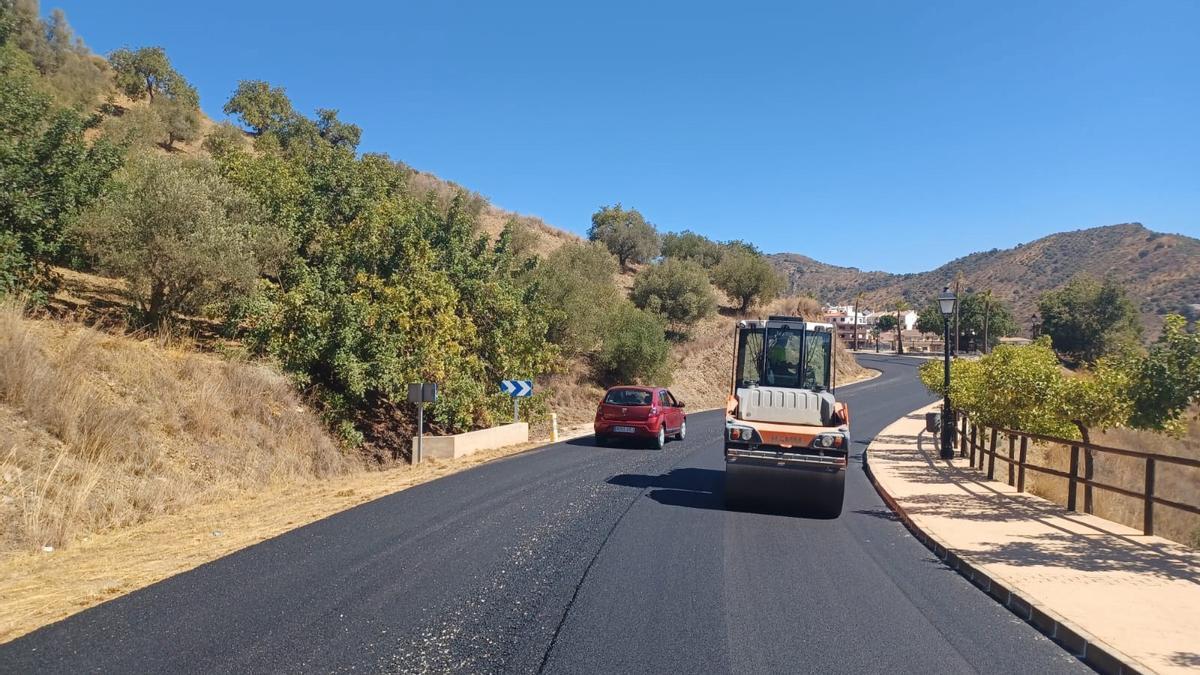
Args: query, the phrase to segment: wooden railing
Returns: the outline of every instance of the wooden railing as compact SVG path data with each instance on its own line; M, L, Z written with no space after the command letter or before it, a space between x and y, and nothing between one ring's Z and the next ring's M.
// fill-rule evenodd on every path
M1163 498L1155 494L1157 467L1161 464L1196 468L1200 470L1200 460L1098 445L1075 440L1065 439L976 424L965 413L957 412L955 419L956 442L960 457L968 457L972 467L986 472L988 480L995 480L995 468L999 438L1002 434L1006 438L1007 451L1001 460L1007 463L1007 483L1021 492L1025 492L1026 472L1031 471L1067 479L1068 484L1067 509L1076 511L1078 486L1084 486L1084 512L1093 513L1092 494L1093 488L1141 500L1143 505L1143 530L1146 535L1154 534L1154 507L1160 505L1200 515L1200 507ZM1089 461L1083 476L1080 471L1080 450L1136 458L1144 461L1144 489L1140 491L1107 484L1094 480ZM1027 460L1030 440L1070 448L1069 470L1065 472L1057 469L1032 464Z

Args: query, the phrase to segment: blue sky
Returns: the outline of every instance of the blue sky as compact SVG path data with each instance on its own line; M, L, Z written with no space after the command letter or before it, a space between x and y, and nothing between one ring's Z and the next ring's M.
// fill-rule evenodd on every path
M204 110L215 118L240 79L264 79L286 88L298 110L332 107L364 129L362 150L383 153L481 192L499 205L583 234L598 206L619 201L637 208L662 230L692 229L717 239L747 238L768 251L797 251L828 262L898 272L926 270L971 251L1010 246L1058 231L1139 220L1152 229L1200 236L1200 5L1193 1L942 2L934 0L779 3L531 2L227 2L177 3L75 0L43 3L43 11L60 6L94 51L106 53L120 46L160 45L200 91Z

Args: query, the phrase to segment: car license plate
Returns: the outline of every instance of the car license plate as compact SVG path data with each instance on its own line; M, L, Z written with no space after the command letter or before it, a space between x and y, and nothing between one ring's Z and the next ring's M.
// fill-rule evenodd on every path
M613 430L617 433L634 433L634 428L629 426L615 426Z

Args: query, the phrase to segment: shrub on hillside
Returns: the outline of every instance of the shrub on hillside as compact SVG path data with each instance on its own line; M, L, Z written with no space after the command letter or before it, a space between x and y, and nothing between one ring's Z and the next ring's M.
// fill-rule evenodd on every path
M592 224L588 233L589 240L602 242L617 259L623 270L629 262L642 263L650 260L659 254L660 246L657 230L635 209L623 209L620 203L610 206L605 206L592 215Z
M737 248L726 251L721 262L712 272L713 283L739 303L739 310L745 313L753 304L767 302L776 297L783 287L783 281L780 275L768 261L760 255Z
M437 195L414 196L406 183L411 171L376 154L357 157L348 147L333 144L318 136L311 143L265 144L274 131L260 138L254 153L233 150L218 159L226 178L251 194L266 208L269 220L289 232L293 251L276 278L244 308L240 321L248 330L247 341L256 352L271 355L324 402L327 414L344 429L352 422L368 442L400 450L393 442L374 436L381 429L394 435L395 414L410 420L405 401L408 382L439 382L441 399L427 410L427 419L438 432L456 432L488 425L510 414L511 401L497 392L499 379L530 378L551 372L558 366L557 349L547 339L546 303L505 240L494 244L476 233L475 209L471 195L457 194L444 209Z
M223 122L212 127L205 137L202 147L215 157L219 157L234 150L243 149L249 144L245 132L230 122Z
M614 313L605 333L602 346L595 358L598 373L602 381L609 384L627 383L666 384L670 383L669 346L664 334L664 326L659 318L638 308L627 302L623 302Z
M118 148L105 141L89 143L83 136L91 123L73 111L55 108L47 95L38 92L34 83L26 77L8 74L8 68L0 68L0 171L0 266L0 293L17 290L32 291L35 301L45 289L50 278L48 265L62 256L67 245L67 230L77 215L99 195L107 179L121 162ZM20 60L23 56L5 47L1 58Z
M613 313L620 303L620 294L613 281L613 276L617 269L617 261L601 243L595 242L563 245L548 256L540 263L532 275L546 309L548 324L547 337L568 356L591 352L599 347Z
M0 41L11 44L22 53L24 58L41 76L38 83L39 89L50 95L58 105L83 111L92 106L109 87L107 63L94 55L74 33L61 9L54 9L47 20L40 19L38 2L21 1L0 4ZM9 71L8 63L3 70Z
M676 233L667 233L662 236L662 257L690 260L699 264L706 270L714 267L720 262L723 252L722 246L708 238L689 230Z
M224 303L250 292L262 271L276 271L283 245L280 233L264 224L263 215L255 200L220 177L212 164L198 160L183 161L155 154L141 154L131 157L128 166L119 174L113 190L82 218L79 227L80 237L101 271L128 279L130 293L146 325L163 326L177 313L197 313L211 303Z
M156 109L143 105L137 106L105 118L100 127L102 137L115 144L129 148L148 148L162 142L167 136L167 125Z
M689 260L669 259L661 263L648 266L638 273L634 281L630 299L640 308L660 316L675 329L684 330L716 312L717 302L706 272L700 264Z

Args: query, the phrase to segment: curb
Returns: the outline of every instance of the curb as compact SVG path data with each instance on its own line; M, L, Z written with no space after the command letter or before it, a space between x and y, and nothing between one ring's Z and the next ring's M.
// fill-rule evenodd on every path
M1048 608L1012 589L1009 583L1001 577L990 574L949 547L938 537L920 528L876 478L870 467L869 459L871 448L869 444L863 456L863 464L866 475L880 496L913 536L949 567L1017 616L1031 625L1081 661L1101 673L1116 675L1142 674L1151 672L1142 669L1128 656L1094 637Z

